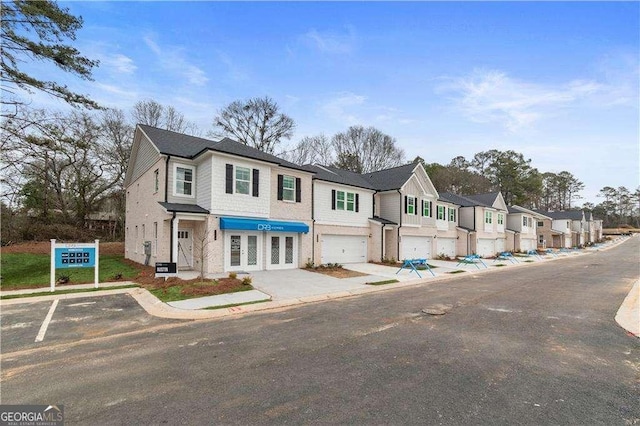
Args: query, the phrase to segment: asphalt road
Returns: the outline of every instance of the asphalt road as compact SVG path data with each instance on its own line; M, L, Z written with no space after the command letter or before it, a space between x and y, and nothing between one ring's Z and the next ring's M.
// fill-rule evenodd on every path
M307 423L340 424L640 424L640 340L630 336L614 322L615 313L640 273L640 238L636 237L611 250L539 264L355 297L220 320L181 322L154 319L149 324L120 328L119 319L107 315L115 332L92 335L75 331L75 337L65 339L62 328L38 346L13 344L11 351L2 350L1 399L4 404L64 404L67 424L262 424ZM424 315L421 310L432 307L447 311L441 316ZM42 317L49 305L30 304Z

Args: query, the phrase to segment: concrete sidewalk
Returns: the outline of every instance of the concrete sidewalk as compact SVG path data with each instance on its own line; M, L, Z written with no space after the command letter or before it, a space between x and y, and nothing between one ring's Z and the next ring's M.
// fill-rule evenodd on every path
M631 290L623 302L615 317L616 322L623 328L635 336L640 338L640 280L637 280Z
M192 310L197 309L212 308L231 305L239 305L252 303L269 301L271 300L271 296L258 290L248 290L250 291L245 291L188 299L166 303L174 308Z

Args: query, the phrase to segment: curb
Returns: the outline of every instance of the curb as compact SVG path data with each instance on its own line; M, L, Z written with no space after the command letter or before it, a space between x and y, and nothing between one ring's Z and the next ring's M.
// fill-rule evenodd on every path
M78 293L0 300L0 305L11 305L23 303L31 303L61 299L70 299L86 297L94 297L115 294L128 294L135 299L142 308L149 314L160 318L171 319L194 320L214 319L228 316L245 314L254 312L278 310L306 304L357 296L365 294L396 290L408 287L459 278L459 274L446 274L433 277L411 280L395 283L389 286L373 286L355 290L315 295L278 301L274 301L210 310L196 310L175 308L159 300L144 288L135 288ZM471 275L490 273L508 269L512 266L519 267L532 266L542 262L560 260L574 256L561 256L563 257L548 258L532 262L507 265L507 268L490 268L471 270L465 270ZM605 250L621 244L626 239L599 249ZM600 250L586 252L579 252L575 255L586 255L594 253ZM636 282L633 289L639 290ZM624 319L631 314L623 314ZM638 336L638 330L633 334ZM633 308L629 311L633 314ZM623 305L627 302L628 296Z
M615 321L624 329L636 337L640 339L640 278L634 284L621 305L615 317Z

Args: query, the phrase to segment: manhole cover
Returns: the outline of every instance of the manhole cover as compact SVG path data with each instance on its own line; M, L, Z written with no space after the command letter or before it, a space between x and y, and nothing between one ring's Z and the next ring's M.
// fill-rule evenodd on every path
M424 313L430 315L443 315L447 312L445 311L440 309L432 308L426 308L421 311Z

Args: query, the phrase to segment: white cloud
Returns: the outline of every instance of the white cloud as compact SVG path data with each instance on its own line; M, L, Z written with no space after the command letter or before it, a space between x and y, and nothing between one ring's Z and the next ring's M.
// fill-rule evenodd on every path
M355 47L356 39L355 31L352 26L347 26L344 31L340 32L332 31L326 31L322 32L315 29L312 29L303 35L302 39L307 43L324 53L339 54L351 53Z
M532 83L518 80L510 77L504 72L492 70L476 70L471 75L458 78L445 78L446 83L440 86L439 91L454 93L453 100L456 107L472 121L483 123L496 122L513 132L532 125L544 117L557 114L560 109L572 106L585 99L595 94L603 92L605 86L594 81L586 80L576 80L560 85L549 85Z
M116 72L123 74L132 74L136 71L137 67L132 59L124 55L120 54L116 54L108 56L102 56L100 59L101 64L103 64L115 69Z
M204 71L195 65L191 64L182 54L183 49L173 46L167 48L163 48L150 36L146 36L142 39L149 48L157 57L161 65L164 69L175 73L181 75L192 85L201 86L205 85L209 80Z
M332 119L347 125L363 124L356 114L364 104L367 98L365 96L359 95L349 92L341 92L321 105L320 110L326 115Z
M238 81L245 81L249 79L248 73L235 63L229 55L221 51L217 51L218 57L221 63L227 67L228 74L231 79Z

